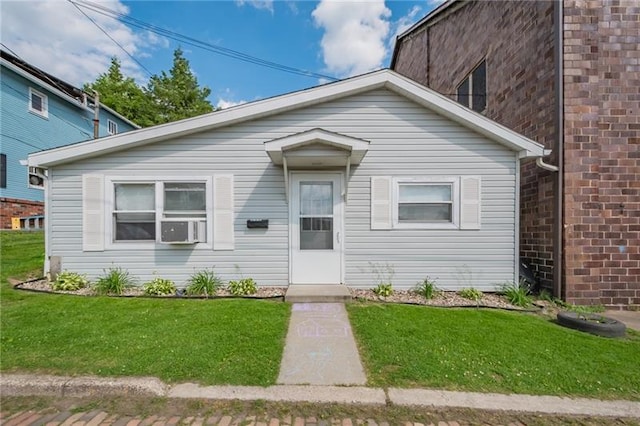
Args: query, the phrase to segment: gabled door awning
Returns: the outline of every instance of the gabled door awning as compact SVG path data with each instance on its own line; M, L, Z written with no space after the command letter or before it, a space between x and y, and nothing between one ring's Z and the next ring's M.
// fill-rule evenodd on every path
M285 183L285 192L288 198L288 169L319 169L341 167L346 167L345 191L344 195L346 198L351 165L358 165L367 153L369 145L369 141L340 134L322 129L316 128L307 131L265 142L265 150L274 165L283 166Z

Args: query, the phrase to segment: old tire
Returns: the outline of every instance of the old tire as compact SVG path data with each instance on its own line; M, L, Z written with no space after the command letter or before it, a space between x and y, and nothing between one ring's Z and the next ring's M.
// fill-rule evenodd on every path
M581 314L574 312L559 312L557 315L557 320L560 325L581 331L605 337L621 337L625 335L626 327L624 323L598 314L593 314L589 313Z

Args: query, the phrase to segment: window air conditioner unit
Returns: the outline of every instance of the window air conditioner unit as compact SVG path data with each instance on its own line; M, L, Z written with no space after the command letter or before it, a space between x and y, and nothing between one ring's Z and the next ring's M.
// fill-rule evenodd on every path
M46 172L43 168L35 167L29 167L28 180L28 187L38 189L44 189L44 183L46 176Z
M205 221L199 220L169 219L165 219L160 222L161 231L160 233L161 243L172 244L193 244L206 241L206 230Z

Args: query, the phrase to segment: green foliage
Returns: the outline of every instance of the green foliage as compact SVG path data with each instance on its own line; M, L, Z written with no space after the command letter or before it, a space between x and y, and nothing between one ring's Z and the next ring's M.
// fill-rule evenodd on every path
M160 75L151 76L147 88L147 92L155 104L156 110L156 124L166 123L211 112L215 109L207 99L212 91L207 87L200 88L195 76L192 72L188 61L183 55L183 51L179 48L174 51L173 66L168 74L163 70Z
M555 307L571 311L578 313L601 313L605 311L605 307L602 305L575 305L554 297L550 292L546 290L542 290L538 296L538 299L546 301L550 303Z
M505 283L502 287L502 292L509 302L513 305L521 307L526 307L530 306L532 302L532 298L529 294L529 291L527 287L521 283L519 285L514 283Z
M96 80L92 83L85 84L82 89L90 94L94 91L97 91L100 97L100 102L116 111L120 114L141 126L146 127L155 124L154 109L150 98L141 87L137 85L133 78L126 77L122 74L120 61L115 57L113 57L109 68L106 73L100 74Z
M470 300L477 301L481 300L483 296L483 293L479 290L472 287L468 287L470 288L465 288L460 291L459 294L462 297Z
M381 283L376 286L372 290L377 296L384 297L392 296L393 292L392 284L383 284Z
M144 294L149 295L155 295L159 296L166 295L172 295L176 293L176 288L175 283L171 280L157 277L143 285L143 290Z
M99 277L94 286L94 290L99 294L120 295L123 293L126 288L134 286L135 282L134 278L130 274L129 272L120 267L115 267L105 271L105 275Z
M55 281L51 285L52 289L58 291L73 291L81 289L86 287L89 283L85 275L81 275L75 272L63 271L57 276Z
M423 281L418 283L414 289L414 292L421 295L427 299L432 299L438 292L436 285L436 279L431 279L428 275Z
M112 58L110 66L106 73L101 74L93 83L84 84L83 89L90 93L94 90L98 92L102 103L143 127L170 122L199 115L214 111L213 105L206 99L212 91L207 87L199 87L197 80L190 68L189 62L183 55L182 50L178 48L174 52L173 66L169 72L162 71L160 75L155 75L151 77L146 87L139 86L133 78L124 76L121 69L121 63L116 57Z
M387 284L391 285L393 280L393 276L395 275L395 271L392 265L388 263L380 264L382 263L377 263L369 262L375 281L377 285L382 284Z
M214 296L216 292L223 284L222 280L215 273L213 269L203 269L195 272L190 276L186 290L186 295L203 295L207 297Z
M257 291L257 287L255 281L251 278L243 278L239 280L230 281L228 287L229 291L236 296L242 296L255 294Z

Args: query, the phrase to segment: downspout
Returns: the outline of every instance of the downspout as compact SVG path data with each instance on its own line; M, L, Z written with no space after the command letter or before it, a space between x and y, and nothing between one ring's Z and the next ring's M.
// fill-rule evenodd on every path
M93 135L94 139L100 138L99 137L99 104L100 106L99 99L99 93L95 90L93 91L94 95L94 109L93 130Z
M564 0L554 2L555 22L554 29L556 58L555 77L556 109L555 128L556 136L555 140L556 144L555 149L557 157L557 164L558 172L554 174L555 178L555 185L553 205L554 214L553 231L553 237L554 293L556 297L563 299L564 290L563 285L563 225L564 221L563 210L564 205L563 201L564 157L564 80L563 53L564 49L563 24L564 11L563 4Z

